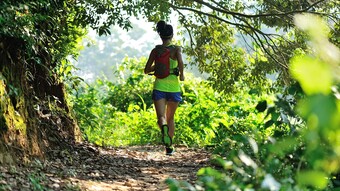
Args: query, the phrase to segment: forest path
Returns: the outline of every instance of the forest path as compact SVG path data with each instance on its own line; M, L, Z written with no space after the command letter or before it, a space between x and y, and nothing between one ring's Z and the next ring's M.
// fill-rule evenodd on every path
M168 186L163 182L168 178L172 178L178 180L183 180L192 183L197 179L196 174L199 169L206 166L210 157L209 152L199 149L189 148L182 146L177 146L174 155L170 156L166 156L163 146L136 146L117 148L107 148L97 147L87 144L77 145L69 149L61 150L51 150L49 154L51 158L42 162L38 160L26 165L8 167L0 166L0 190L82 190L91 191L134 190L144 190L153 191L168 190Z

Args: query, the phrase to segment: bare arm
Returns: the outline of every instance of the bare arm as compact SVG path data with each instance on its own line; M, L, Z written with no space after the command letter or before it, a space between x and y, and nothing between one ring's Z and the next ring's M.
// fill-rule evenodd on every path
M150 54L147 62L144 69L144 73L147 74L153 71L154 71L154 65L151 65L154 63L155 57L155 50L153 49Z
M184 81L185 77L184 76L184 66L182 56L181 47L178 47L176 51L176 55L178 64L180 79L182 81Z

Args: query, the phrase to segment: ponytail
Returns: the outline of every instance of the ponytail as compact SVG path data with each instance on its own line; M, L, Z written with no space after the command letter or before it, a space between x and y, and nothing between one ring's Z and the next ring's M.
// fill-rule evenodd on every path
M162 39L168 39L172 38L173 34L173 29L171 25L166 23L166 22L162 20L157 23L156 28L158 33Z

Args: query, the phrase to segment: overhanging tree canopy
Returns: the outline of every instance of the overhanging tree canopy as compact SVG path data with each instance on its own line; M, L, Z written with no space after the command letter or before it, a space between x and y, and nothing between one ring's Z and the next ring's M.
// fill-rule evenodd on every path
M224 90L229 90L235 82L246 82L250 85L258 83L264 79L266 74L277 72L283 76L287 75L288 59L297 52L307 51L302 40L304 36L297 31L291 30L293 25L292 16L297 13L308 13L322 15L331 25L333 30L331 40L339 46L339 1L333 0L308 1L262 0L248 2L235 0L206 1L198 0L157 0L141 1L104 0L100 1L86 0L67 0L63 1L55 0L1 0L0 5L0 77L2 90L1 97L7 101L2 103L0 121L3 126L1 130L1 137L24 137L28 138L28 143L22 142L22 147L34 145L32 140L46 138L40 135L50 131L54 133L66 130L69 135L74 136L71 119L63 90L63 81L67 78L72 78L70 71L71 66L67 60L67 56L77 54L76 46L77 42L85 33L87 27L93 28L100 34L109 34L109 26L118 25L123 28L130 28L129 16L141 16L151 21L168 18L171 12L177 11L184 34L188 35L190 41L184 40L185 50L192 63L198 64L201 70L211 74L211 79L217 88ZM250 60L246 58L245 50L239 46L241 42L235 40L234 34L239 35L245 39L254 55ZM5 118L12 118L8 121L25 121L22 123L9 123ZM14 109L18 115L6 115ZM30 139L25 136L26 132L32 132ZM17 139L3 139L7 142L13 142ZM49 107L48 103L54 103L54 107ZM64 117L50 117L59 115ZM69 126L65 127L66 122Z
M198 65L202 72L207 72L211 74L211 79L216 87L222 90L232 90L232 84L242 79L247 81L249 85L262 84L268 73L277 73L280 82L289 80L288 69L289 58L301 51L307 51L304 42L304 35L294 29L293 16L297 14L307 13L322 16L332 26L333 42L338 45L339 29L339 2L335 0L324 0L314 1L304 0L300 1L270 0L256 0L252 1L232 0L176 0L124 1L103 1L95 2L86 0L76 1L76 20L83 26L90 26L97 30L99 34L109 34L110 25L117 24L124 28L130 28L129 15L141 16L150 21L156 22L161 19L167 19L171 13L178 12L178 20L182 27L181 31L185 36L184 44L187 55L191 58L190 63ZM254 54L251 59L245 58L245 52ZM105 22L100 22L100 15L105 15ZM235 42L235 33L238 37Z
M184 41L187 46L186 53L192 58L191 62L200 66L201 71L211 73L211 79L216 82L215 84L222 89L239 80L241 76L248 79L250 75L257 77L251 79L255 82L264 79L265 74L279 72L286 80L289 59L297 48L304 50L303 36L293 29L293 15L303 13L317 14L325 18L333 27L333 40L337 43L339 19L339 2L335 0L326 0L312 1L304 0L300 1L268 0L245 1L237 0L224 0L216 1L190 0L170 1L166 0L134 1L122 1L118 0L108 1L72 0L60 2L55 0L37 1L18 1L14 3L6 0L2 2L4 8L10 6L6 14L3 14L2 23L8 22L15 31L2 31L13 36L23 36L27 40L36 38L43 28L46 34L57 34L56 28L60 32L75 34L74 27L90 27L97 30L98 34L110 34L109 29L111 25L118 25L123 28L127 29L131 27L129 19L131 15L143 17L150 21L156 22L160 19L167 19L172 12L178 12L179 22L188 38ZM256 53L249 63L245 65L244 51L238 47L242 47L250 53ZM234 34L239 35L236 43ZM10 21L16 14L15 22ZM28 28L29 34L24 33ZM53 15L53 17L46 17L46 15Z
M183 1L147 1L140 3L146 10L152 6L160 12L146 12L145 15L148 19L155 21L163 17L165 13L176 11L179 16L179 21L186 30L189 36L189 46L185 53L192 57L192 63L198 64L202 71L210 73L215 85L222 90L228 90L230 86L241 79L246 80L255 84L262 83L267 73L278 73L281 81L289 79L288 72L287 72L289 60L297 51L307 51L304 42L304 35L293 29L294 25L293 18L295 14L309 13L321 16L332 26L333 32L333 40L338 42L339 33L337 29L339 26L339 1L319 0L321 1L284 1L278 0L237 1L223 0L217 1L213 0L209 1L198 0L188 1ZM254 53L254 57L246 65L243 53L241 46L248 49L248 53ZM237 34L244 42L234 41L234 34Z

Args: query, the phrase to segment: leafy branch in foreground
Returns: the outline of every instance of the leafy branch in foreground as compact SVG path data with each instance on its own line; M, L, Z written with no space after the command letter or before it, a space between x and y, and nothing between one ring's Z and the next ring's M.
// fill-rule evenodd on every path
M234 84L240 82L238 76L242 76L244 81L246 79L249 85L260 87L265 80L267 74L277 74L276 82L287 85L291 80L288 70L289 66L289 59L295 55L295 51L298 47L303 51L309 51L305 44L304 36L294 29L293 17L295 14L308 13L321 16L333 27L332 30L333 39L337 39L339 34L335 32L339 18L339 3L335 1L328 1L324 0L316 1L271 1L273 0L247 2L241 1L204 1L200 0L190 1L172 1L162 0L161 2L157 1L140 2L139 6L147 8L153 5L155 9L159 11L151 14L145 10L144 14L150 21L156 21L162 18L166 18L166 14L172 10L178 13L178 20L183 28L182 32L185 36L183 42L186 46L185 52L190 58L190 63L198 65L201 71L212 74L211 81L218 86L222 81L217 79L229 80L225 84L218 87L220 90L231 91ZM230 55L237 55L242 58L242 52L235 53L238 48L248 49L248 53L255 52L259 54L264 54L266 61L260 60L249 64L249 60L235 61L235 65L230 65ZM249 77L251 73L257 73L258 81L254 81ZM213 74L214 70L221 71L220 74ZM218 33L225 37L224 39L218 38ZM234 35L240 36L235 40ZM264 63L266 67L261 67ZM229 77L231 75L237 78ZM262 69L261 73L258 68Z
M290 72L300 85L304 93L297 102L294 111L304 120L295 132L280 136L259 136L258 129L248 134L241 134L228 138L223 148L216 151L218 155L212 159L212 167L203 168L198 171L199 180L194 185L175 180L167 180L171 190L247 190L251 191L256 190L286 191L291 190L305 191L310 190L334 190L335 187L339 187L340 157L338 136L340 136L339 128L340 124L339 80L338 78L340 50L328 41L328 35L329 29L322 19L308 15L297 15L295 19L297 27L308 34L311 45L315 52L311 54L300 54L291 60ZM261 102L256 106L259 111L266 111L266 102Z

